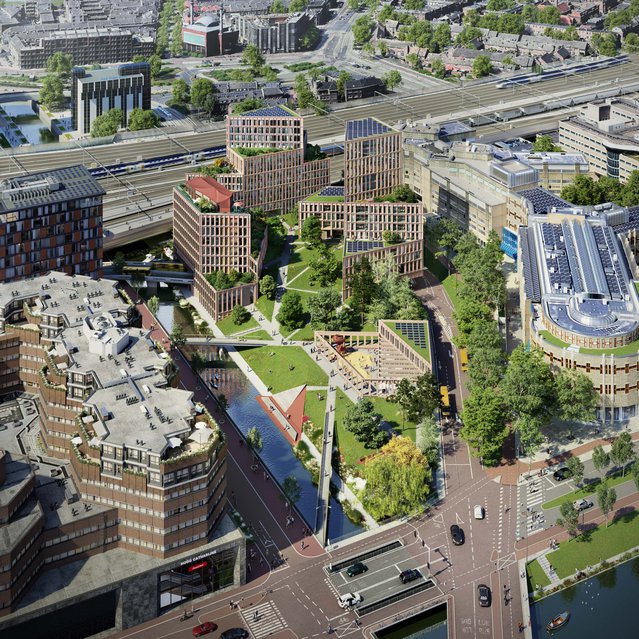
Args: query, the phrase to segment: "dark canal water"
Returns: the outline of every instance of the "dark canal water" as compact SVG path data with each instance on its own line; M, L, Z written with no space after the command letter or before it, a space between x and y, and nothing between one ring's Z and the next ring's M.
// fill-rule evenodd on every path
M393 625L374 633L374 636L378 639L448 639L447 613L445 604L420 614L416 615L410 619Z
M639 631L633 611L639 600L639 557L553 595L533 605L531 611L531 621L534 638L548 637L545 627L549 620L562 611L570 611L571 617L567 625L552 634L561 639L635 638L639 636Z

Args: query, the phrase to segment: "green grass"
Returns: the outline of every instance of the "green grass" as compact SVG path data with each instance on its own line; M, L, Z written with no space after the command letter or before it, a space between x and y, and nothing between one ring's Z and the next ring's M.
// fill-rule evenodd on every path
M287 269L287 281L289 282L298 275L306 268L308 267L310 262L315 256L315 252L310 249L305 245L297 245L291 256ZM292 283L293 287L296 283Z
M405 419L403 431L402 430L402 418L400 413L396 404L386 399L379 397L370 398L374 405L377 412L381 414L384 419L400 434L410 438L415 443L417 425Z
M429 331L428 323L424 324L427 341L426 339L427 346L425 347L418 346L413 340L409 338L396 328L396 321L387 321L386 323L393 331L393 332L416 352L429 362L430 362L430 358L429 343L428 339Z
M624 356L625 355L635 355L639 350L639 339L633 342L621 347L605 349L601 349L579 348L580 353L596 355L604 354Z
M247 363L267 386L275 393L298 386L305 383L311 386L326 386L328 382L328 376L306 353L301 347L281 346L265 346L257 348L239 349ZM288 368L292 366L292 371Z
M287 274L287 282L293 288L307 291L316 292L323 288L316 284L311 284L310 280L311 274L310 268L304 271L309 266L311 261L317 257L317 251L309 249L305 246L300 246L294 253L288 267ZM332 244L331 250L337 259L342 262L342 244ZM339 276L338 279L329 287L341 293L342 287L342 280ZM297 277L296 281L291 281Z
M460 300L457 291L457 289L459 277L457 274L452 274L451 276L447 276L443 281L442 284L455 309L457 308Z
M289 227L293 227L298 224L298 215L296 211L289 211L289 212L285 214L282 216L284 220L289 226Z
M604 524L586 534L569 541L561 543L559 549L546 555L558 575L562 579L573 575L576 570L582 570L587 566L598 564L603 560L611 558L635 547L639 538L639 512L635 511L626 514L611 522L607 528Z
M307 290L305 291L317 292L323 288L316 283L311 283L311 270L309 269L301 274L291 285L293 288ZM341 293L342 289L342 278L338 277L329 288L333 289Z
M546 330L539 330L540 336L551 344L560 348L565 348L571 345L556 337Z
M312 341L314 338L314 334L315 330L308 324L301 328L293 335L292 339L296 341Z
M266 331L262 330L258 330L241 336L246 339L267 340L272 340L272 338Z
M544 587L550 585L550 580L539 564L537 560L535 560L527 564L527 570L529 589L530 592L534 592L539 584Z
M216 323L217 327L226 335L233 335L239 332L259 327L258 323L252 316L245 322L239 325L235 324L232 320L232 316L230 315Z
M307 197L305 201L312 202L344 202L344 196L324 196L317 194Z
M275 303L273 299L270 299L263 295L257 299L255 306L263 314L266 319L271 320L272 318Z
M602 481L598 478L583 488L567 493L557 498L542 504L542 509L546 510L561 506L564 502L571 502L579 499L592 497L596 492L597 487ZM607 477L608 485L612 487L632 480L627 468L625 477L623 477L621 469Z
M426 267L442 284L454 307L457 308L459 302L459 298L457 292L457 280L458 276L454 274L449 275L446 268L434 255L430 250L426 248L424 258Z

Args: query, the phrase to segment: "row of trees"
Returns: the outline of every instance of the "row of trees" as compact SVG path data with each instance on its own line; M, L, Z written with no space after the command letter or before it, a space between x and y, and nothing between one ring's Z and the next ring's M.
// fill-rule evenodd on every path
M118 108L114 108L95 118L91 127L91 136L95 138L114 135L121 127L126 126L124 119L124 114L122 110ZM134 131L154 128L160 125L160 119L153 110L146 110L135 108L130 112L128 126L129 130Z
M215 88L212 82L205 78L194 79L190 86L185 80L178 78L172 83L172 99L169 105L182 111L187 111L190 105L197 111L205 113L210 117L214 112L217 105L217 101L215 97Z
M577 175L573 182L562 189L561 194L562 198L576 205L595 205L607 202L613 202L627 207L639 205L639 171L633 171L625 184L620 183L617 179L606 176L602 176L596 179L586 175Z
M46 66L47 74L42 80L42 85L39 94L39 101L48 109L58 109L62 107L65 101L64 94L64 88L68 83L73 65L73 59L71 55L63 52L57 52L48 58Z

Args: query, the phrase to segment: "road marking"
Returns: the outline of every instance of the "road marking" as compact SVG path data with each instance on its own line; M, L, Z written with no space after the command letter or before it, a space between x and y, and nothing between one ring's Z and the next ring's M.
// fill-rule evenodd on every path
M241 615L255 639L260 639L285 629L288 627L286 622L273 602L269 602L257 604L254 608L250 608L241 610Z
M458 513L455 513L456 517L456 523L459 524L463 524L464 522L464 520L460 517Z

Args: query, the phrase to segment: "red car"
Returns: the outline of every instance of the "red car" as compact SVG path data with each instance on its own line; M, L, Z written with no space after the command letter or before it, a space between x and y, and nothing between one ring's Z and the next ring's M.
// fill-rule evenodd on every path
M219 627L214 622L207 621L193 628L192 633L194 637L200 637L215 631Z

